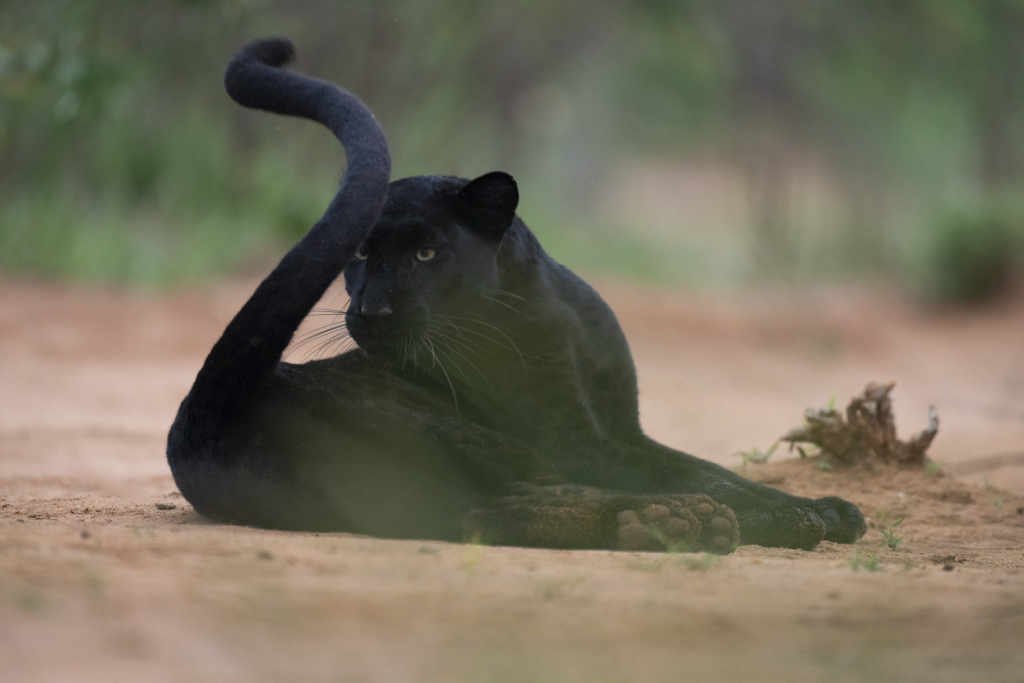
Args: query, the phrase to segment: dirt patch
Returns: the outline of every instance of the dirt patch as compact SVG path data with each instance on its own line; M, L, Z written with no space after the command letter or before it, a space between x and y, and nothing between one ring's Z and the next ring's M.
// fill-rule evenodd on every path
M253 282L163 297L0 281L0 657L9 681L265 680L354 681L675 681L694 678L743 681L1017 681L1024 665L1024 348L1024 305L953 315L921 312L886 294L850 291L701 296L654 292L614 285L600 287L626 328L640 373L642 420L655 438L730 466L740 466L736 451L768 446L799 421L804 409L857 394L869 380L898 381L897 416L904 435L926 428L929 404L937 404L943 426L928 455L944 465L933 474L888 465L819 469L820 460L775 454L772 462L743 470L750 477L805 496L841 495L860 505L872 527L895 523L903 541L891 550L875 527L855 547L824 543L812 552L743 547L727 558L649 553L552 551L374 539L342 534L296 534L208 524L177 494L162 455L166 430L203 357Z
M817 497L832 495L845 497L858 505L868 521L869 531L857 550L871 552L885 562L903 562L909 566L955 555L957 563L1017 570L1024 566L1024 497L993 486L985 487L965 483L941 471L930 474L923 468L911 469L890 464L871 463L863 466L839 466L823 469L818 466L829 462L823 457L747 466L743 473L750 478L802 496ZM904 520L897 530L904 538L893 548L888 547L881 532L900 520ZM842 549L849 557L849 547L830 544L832 549Z

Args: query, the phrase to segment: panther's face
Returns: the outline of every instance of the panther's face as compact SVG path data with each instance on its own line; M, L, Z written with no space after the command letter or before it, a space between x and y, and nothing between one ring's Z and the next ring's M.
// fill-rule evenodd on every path
M455 178L431 176L411 177L392 183L381 216L344 271L346 288L351 300L344 320L351 336L361 348L372 355L407 353L434 337L445 337L488 301L482 294L498 283L497 250L503 236L513 219L519 195L513 178L503 173L491 173L469 182Z

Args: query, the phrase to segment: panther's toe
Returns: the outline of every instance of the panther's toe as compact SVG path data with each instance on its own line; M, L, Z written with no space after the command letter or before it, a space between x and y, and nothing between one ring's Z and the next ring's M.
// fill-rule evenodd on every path
M695 514L684 506L655 503L648 503L633 509L622 510L617 516L617 547L622 550L687 550L698 545L701 528L701 523Z
M686 496L687 504L701 522L701 530L700 539L702 548L708 551L719 554L729 554L738 546L740 538L740 527L733 510L726 506L713 501L710 497L703 495Z
M857 506L847 501L837 497L828 497L815 500L816 512L826 524L825 540L840 543L853 543L863 536L867 529L863 515Z
M739 524L732 510L704 495L679 495L644 497L636 500L635 507L618 512L617 547L624 550L707 551L720 554L731 553L739 543Z
M802 507L785 505L762 510L750 511L740 515L740 543L760 545L767 547L783 547L810 550L817 546L825 537L827 526L823 519L816 513Z

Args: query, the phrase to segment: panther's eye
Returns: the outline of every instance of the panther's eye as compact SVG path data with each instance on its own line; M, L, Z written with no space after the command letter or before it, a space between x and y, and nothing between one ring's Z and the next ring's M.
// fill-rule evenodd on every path
M416 256L419 261L428 261L432 259L436 255L436 251L432 249L425 248L417 251Z
M361 245L355 253L355 257L357 260L364 261L367 259L368 255L365 245Z

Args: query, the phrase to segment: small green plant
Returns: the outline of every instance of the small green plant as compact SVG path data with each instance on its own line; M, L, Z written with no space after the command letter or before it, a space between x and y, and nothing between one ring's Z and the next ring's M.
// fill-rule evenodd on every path
M833 469L832 465L828 462L823 460L816 465L817 469L824 471L830 471Z
M660 542L664 548L664 552L658 557L650 562L640 566L641 571L650 572L656 572L675 555L686 552L688 548L688 544L681 542L673 542L668 540L660 529L650 527L648 532Z
M892 550L897 550L902 543L904 536L896 536L894 529L902 523L905 518L902 518L894 523L890 521L886 513L878 513L882 521L887 527L887 529L878 528L885 541L881 545L886 545Z
M483 556L481 540L479 534L474 534L466 544L461 564L461 567L469 577L475 575L479 568Z
M685 555L680 557L678 562L688 570L691 571L705 572L718 564L722 560L719 556L708 553L704 553L700 555Z
M80 564L79 569L88 598L95 603L103 600L106 595L106 582L102 574L98 571L90 567Z
M690 571L706 572L720 562L720 557L710 553L703 553L698 555L689 553L684 549L669 549L651 562L643 564L638 567L641 571L650 572L655 572L674 558L676 563Z
M547 601L556 599L565 596L586 579L586 576L577 576L575 577L566 577L553 579L542 581L537 585L537 592L539 597L543 600Z
M831 397L826 408L830 411L834 411L837 399L837 395L835 392Z
M942 471L944 467L944 463L939 461L929 460L925 466L926 473L930 475L937 475Z
M820 455L824 452L816 445L812 444L810 445L797 445L796 448L801 459Z
M755 446L748 451L741 451L735 454L743 458L742 467L745 469L750 463L757 464L763 464L767 462L780 444L780 440L776 440L767 451L762 451Z
M37 590L30 588L26 588L15 593L12 601L15 607L23 612L30 613L42 613L48 611L51 605L47 597Z
M690 542L685 540L674 541L669 538L663 530L653 525L646 525L647 530L662 546L665 552L673 554L690 552L691 547Z
M881 567L876 555L873 551L865 555L857 553L851 556L849 563L850 568L854 571L858 571L859 569L863 568L871 572L879 571Z
M655 526L651 525L646 528L651 535L664 547L664 553L660 556L652 561L644 564L639 567L642 571L653 572L657 571L667 562L674 557L680 557L679 561L683 561L683 554L688 553L691 548L691 544L687 541L674 541L668 538L663 530Z
M145 526L141 526L134 524L130 524L129 529L136 539L153 538L154 532L152 528Z
M639 570L646 572L657 572L671 557L670 553L666 552L650 562L639 565Z
M997 508L997 509L1002 507L1003 506L1003 502L1001 498L1002 497L997 496L993 497L992 502L993 507Z
M543 600L551 600L563 596L564 585L564 581L560 580L554 580L543 582L538 586L538 593Z

